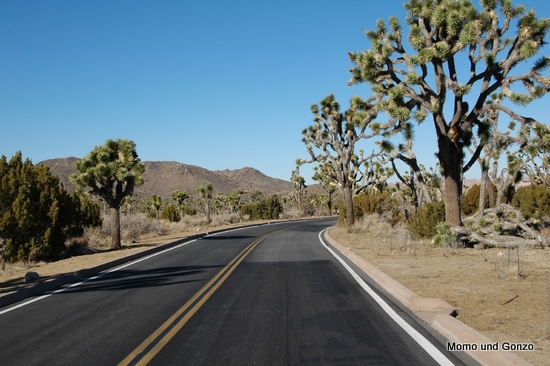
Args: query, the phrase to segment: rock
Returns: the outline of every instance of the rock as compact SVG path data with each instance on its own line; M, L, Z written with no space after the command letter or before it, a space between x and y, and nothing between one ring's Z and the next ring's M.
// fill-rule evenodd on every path
M25 283L29 283L31 282L38 281L40 277L38 273L36 272L27 272L25 275L24 279Z

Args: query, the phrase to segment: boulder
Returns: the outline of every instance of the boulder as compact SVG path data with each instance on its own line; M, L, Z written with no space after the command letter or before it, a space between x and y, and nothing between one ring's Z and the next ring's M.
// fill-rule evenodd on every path
M40 277L38 273L36 272L27 272L25 275L24 279L25 283L28 283L38 281Z

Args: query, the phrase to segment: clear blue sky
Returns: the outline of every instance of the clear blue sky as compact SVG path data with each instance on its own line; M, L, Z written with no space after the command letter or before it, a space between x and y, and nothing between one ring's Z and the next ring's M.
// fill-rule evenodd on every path
M351 0L329 1L297 0L262 1L167 1L13 1L0 0L0 155L11 157L17 150L36 163L46 159L73 156L82 157L111 137L135 140L139 157L146 161L176 161L215 170L253 167L272 177L289 180L296 159L309 157L301 140L301 130L312 123L310 105L333 92L345 110L352 95L370 96L368 85L348 87L350 63L346 51L360 51L371 46L360 29L373 29L378 18L386 19L393 14L404 20L403 1L390 0L382 2ZM427 166L434 164L435 141L431 121L426 121L427 132L417 131L417 145L424 148L417 153ZM539 16L550 17L548 1L524 0L528 8L536 7ZM310 182L311 168L304 167L301 174ZM535 114L541 104L532 107Z

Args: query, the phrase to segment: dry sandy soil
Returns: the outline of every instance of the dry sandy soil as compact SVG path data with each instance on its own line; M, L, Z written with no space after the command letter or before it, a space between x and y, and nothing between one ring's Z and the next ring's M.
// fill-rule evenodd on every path
M535 365L550 365L550 333L549 313L550 281L547 276L550 269L550 249L524 249L519 251L519 276L518 272L518 250L487 249L483 250L469 249L434 248L429 241L416 242L409 240L408 235L402 231L382 226L378 231L350 233L344 228L337 227L328 231L332 238L344 245L393 278L421 296L432 298L441 298L461 310L456 318L495 341L534 344L534 351L515 352L521 357Z
M401 230L379 225L372 228L361 227L351 232L337 226L330 231L331 236L398 281L421 296L440 298L461 309L457 318L495 341L533 343L535 347L534 351L516 353L534 365L548 365L550 358L549 321L550 305L550 281L547 276L550 269L550 250L536 249L519 250L519 276L518 271L518 251L491 249L482 250L466 249L434 248L428 241L414 242ZM87 268L196 233L196 231L161 237L150 238L135 244L125 244L124 250L103 252L90 255L74 257L51 263L39 263L29 267L19 264L7 266L5 270L0 272L0 295L25 285L23 278L27 271L37 271L42 279Z

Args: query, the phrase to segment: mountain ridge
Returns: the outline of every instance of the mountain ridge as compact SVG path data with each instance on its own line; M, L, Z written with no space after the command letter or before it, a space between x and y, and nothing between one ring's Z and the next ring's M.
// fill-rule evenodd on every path
M212 171L198 166L172 161L144 161L145 170L143 176L143 184L135 188L134 196L145 197L155 194L169 199L173 190L186 191L193 196L198 196L196 188L210 181L214 188L214 194L220 193L225 194L242 190L250 193L257 190L266 195L276 194L281 195L288 195L292 190L292 184L288 181L267 176L257 169L249 167L233 170L228 169ZM65 188L69 191L73 191L77 187L70 181L69 176L76 171L75 167L76 157L47 159L39 163L48 167L51 173L57 175Z

